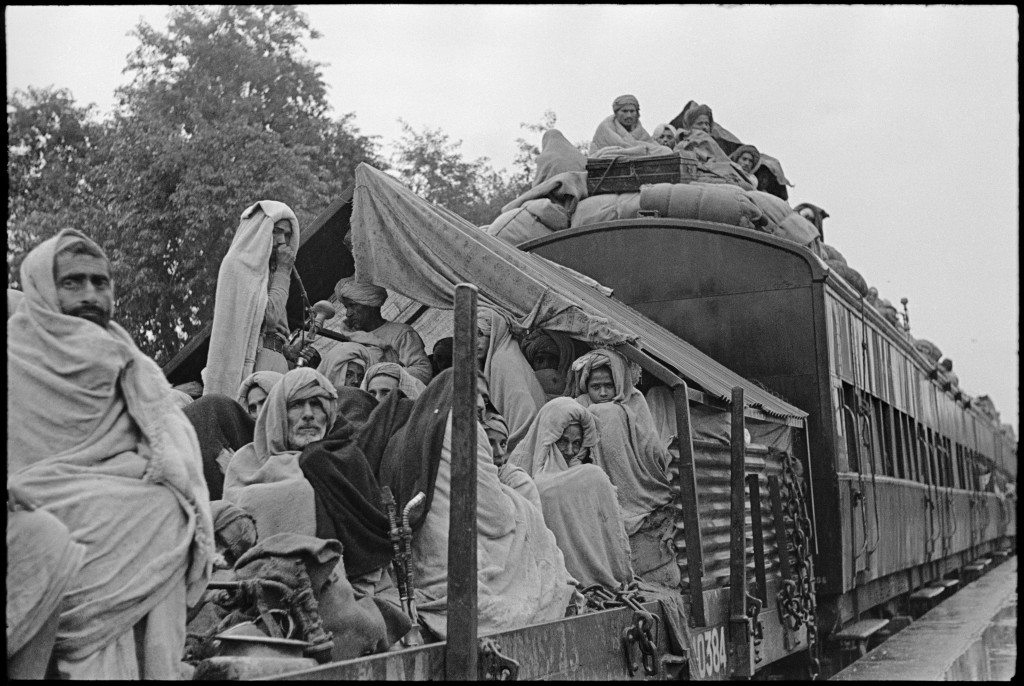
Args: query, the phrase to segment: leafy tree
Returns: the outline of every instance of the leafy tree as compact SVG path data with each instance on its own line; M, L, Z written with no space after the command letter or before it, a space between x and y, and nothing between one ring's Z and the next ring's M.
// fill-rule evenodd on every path
M164 362L212 316L217 272L244 209L261 198L287 202L305 227L351 180L356 165L363 160L382 166L375 138L360 135L349 114L331 120L320 66L306 57L304 42L320 36L293 6L265 5L231 7L177 7L172 9L166 33L142 23L135 29L139 45L129 56L126 70L132 82L118 91L119 102L112 126L105 201L115 217L101 237L113 261L116 279L131 286L119 289L118 319L159 362Z
M105 131L103 123L97 120L92 108L77 105L69 90L49 88L39 89L30 87L27 91L18 90L9 98L7 112L8 144L8 180L9 188L7 229L8 286L19 286L18 270L24 254L33 247L67 225L87 230L103 217L104 209L93 193L97 185L102 185L102 175L96 173L96 167L102 161Z

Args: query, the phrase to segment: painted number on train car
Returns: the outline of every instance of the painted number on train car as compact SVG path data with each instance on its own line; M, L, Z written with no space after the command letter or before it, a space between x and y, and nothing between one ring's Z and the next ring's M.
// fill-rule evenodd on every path
M696 635L693 640L693 653L690 660L692 674L700 679L710 678L723 672L726 666L727 658L727 649L724 627L716 627Z

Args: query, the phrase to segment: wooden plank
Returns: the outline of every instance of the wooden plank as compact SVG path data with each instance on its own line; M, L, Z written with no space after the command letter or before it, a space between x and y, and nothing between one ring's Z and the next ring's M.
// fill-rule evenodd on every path
M959 585L959 581L955 579L938 579L933 582L933 585L937 587L941 586L943 588L950 588L955 587Z
M909 596L911 600L926 600L934 598L943 593L945 589L944 587L936 587L926 586L914 592Z
M453 348L453 387L451 492L460 496L452 498L449 525L447 610L446 679L460 681L477 680L477 422L476 413L477 395L476 324L477 306L477 288L470 284L457 284L455 291L455 326Z
M835 635L835 638L841 640L865 640L875 633L886 627L889 623L889 619L869 619L859 621L843 629Z

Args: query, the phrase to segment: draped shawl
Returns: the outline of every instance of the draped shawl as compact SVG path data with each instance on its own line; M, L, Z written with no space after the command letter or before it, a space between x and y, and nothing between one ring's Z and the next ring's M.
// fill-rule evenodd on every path
M317 371L331 381L335 389L345 387L345 378L349 365L353 363L361 365L365 372L370 366L376 363L379 359L367 346L353 342L343 342L334 346L324 353Z
M337 414L335 425L343 421L352 424L357 428L365 424L373 411L378 405L377 400L370 394L360 389L352 387L335 388L338 395L336 400Z
M478 311L478 325L489 338L488 348L484 371L488 384L491 402L508 423L510 432L508 442L510 451L525 435L536 413L546 400L544 392L533 371L513 337L507 319L497 311L481 307Z
M332 385L324 376L312 369L300 367L288 372L270 393L256 421L253 442L240 449L229 462L224 481L224 499L244 509L254 516L260 540L278 533L294 533L312 536L315 532L315 510L313 489L304 477L298 463L300 451L288 448L288 426L287 407L290 402L312 398L321 398L327 414L327 428L331 427L336 417L335 399L337 395Z
M300 242L298 219L285 203L269 200L262 200L247 208L242 214L240 223L219 269L217 283L204 393L217 393L232 396L243 379L253 372L259 341L259 335L268 302L269 261L273 248L273 227L278 220L289 220L292 228L289 247L297 253Z
M7 422L8 481L57 518L87 547L84 564L64 599L54 654L79 661L111 644L168 597L179 593L190 606L198 601L209 579L214 552L213 531L198 442L191 424L171 399L170 386L158 366L138 349L126 331L113 321L103 328L90 321L61 313L54 277L54 259L58 242L68 237L90 241L79 232L67 228L31 251L20 266L25 297L8 323L8 389ZM156 630L147 632L144 647L166 658L183 647L184 625L172 635Z
M599 584L607 588L614 588L624 581L631 581L633 574L630 559L630 544L624 528L622 513L616 499L616 490L603 470L593 464L583 464L574 458L570 467L555 444L569 424L578 423L583 431L582 445L594 458L599 450L599 429L593 415L573 399L562 397L550 401L541 408L526 437L515 449L509 459L510 464L521 468L532 477L539 492L545 523L553 533L564 556L568 571L585 586Z
M182 410L195 429L201 451L204 476L206 480L211 501L221 500L223 491L224 473L218 459L225 450L231 454L253 441L255 421L241 405L226 396L214 394L201 397Z
M631 535L639 530L645 518L655 510L671 502L672 492L667 470L670 459L667 447L662 444L649 408L642 394L634 387L625 358L612 350L598 349L586 354L574 363L566 393L580 394L575 399L596 416L601 433L600 450L595 455L595 463L604 469L617 489L618 500L623 512L627 534ZM610 403L593 404L586 392L586 385L592 370L604 366L610 367L617 394Z
M391 362L380 362L371 366L366 371L360 389L368 392L370 380L379 375L387 376L394 379L398 382L397 390L402 391L409 399L414 400L425 390L425 385L413 376L400 364Z
M628 131L618 122L614 114L605 118L597 127L590 146L591 155L602 148L611 147L617 147L630 148L644 143L648 143L659 148L665 147L655 143L650 135L638 121L632 131Z
M242 381L237 390L237 395L236 400L243 408L247 408L248 404L247 399L249 392L255 387L261 388L268 396L273 388L282 378L283 374L279 372L268 370L264 370L250 374Z

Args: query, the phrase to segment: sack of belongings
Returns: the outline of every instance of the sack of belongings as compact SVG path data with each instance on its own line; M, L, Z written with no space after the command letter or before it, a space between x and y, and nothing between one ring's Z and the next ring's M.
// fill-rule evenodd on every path
M814 243L819 237L818 231L814 225L798 213L784 200L763 191L751 190L744 194L763 212L766 218L769 232L777 236L806 247Z
M712 185L700 183L684 184L662 183L642 186L640 194L639 210L644 211L656 211L660 217L690 219L723 223L757 230L764 222L763 213L744 193L741 189L726 185Z
M625 193L621 194L602 194L585 198L579 202L572 216L570 226L574 227L621 219L631 219L637 217L640 209L640 193Z
M832 260L826 259L825 263L834 273L840 276L846 281L862 296L867 296L869 290L865 280L861 274L846 264L845 261Z
M566 229L569 225L569 216L564 207L546 198L540 198L527 201L518 207L502 213L496 220L483 229L486 233L514 246L529 240L547 235L554 231Z

